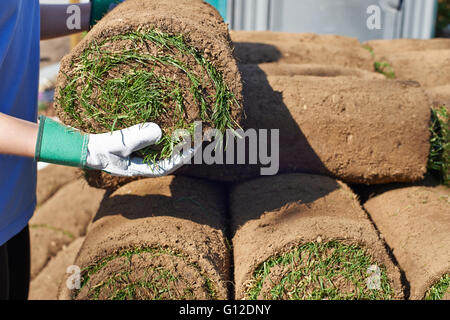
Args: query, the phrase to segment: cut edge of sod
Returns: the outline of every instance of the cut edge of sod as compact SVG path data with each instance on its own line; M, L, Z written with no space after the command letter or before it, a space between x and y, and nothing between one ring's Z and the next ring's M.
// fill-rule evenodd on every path
M392 299L394 294L384 266L374 262L372 258L360 246L353 244L346 244L340 241L330 241L325 243L311 242L302 244L289 251L272 257L260 264L253 273L252 278L246 291L246 299L257 300L261 294L265 281L271 281L270 276L271 269L275 267L283 267L285 272L271 286L270 293L261 298L272 300L285 298L295 300L309 300L328 299L332 300L351 299ZM380 270L379 279L379 289L367 289L368 269L373 266L377 266ZM347 281L347 284L353 287L353 292L341 292L334 282Z
M428 169L439 176L443 185L450 187L450 115L445 106L438 108L431 108L431 121L430 130L431 134L430 141L430 153L428 163Z
M85 119L87 118L99 125L107 131L111 131L144 122L154 122L162 115L171 114L175 124L173 130L184 129L192 136L194 131L194 123L186 123L183 90L177 81L153 72L154 66L173 67L181 71L191 83L191 87L186 89L192 96L193 101L198 105L201 121L224 133L227 128L234 131L240 127L231 114L232 106L241 107L234 94L225 82L222 75L210 61L198 50L186 42L183 34L168 34L155 29L139 29L135 32L111 36L99 42L92 41L79 57L72 61L71 74L63 73L66 78L66 84L59 91L56 101L65 114L80 128L86 128L87 133L98 133ZM177 143L181 142L180 138L174 138L171 131L163 129L163 136L157 145L140 151L145 163L153 163L157 160L170 158ZM187 65L175 57L176 52L191 56L202 69L204 74L197 74ZM119 52L109 51L105 46L114 41L130 41L132 46ZM122 76L104 80L110 70L121 65L125 65L131 70ZM139 45L147 45L151 42L161 52L167 53L154 55L138 51ZM214 96L206 96L204 89L209 86L214 89ZM80 115L80 106L83 111Z
M427 292L425 296L425 300L442 300L447 292L450 291L450 274L445 274L442 278L431 287Z
M86 267L81 270L81 283L80 288L75 291L73 295L76 298L82 289L89 283L92 276L104 268L111 262L120 258L126 258L129 262L133 256L145 253L151 254L157 256L166 255L175 258L180 258L197 271L210 298L213 300L217 299L217 294L214 283L205 273L197 263L189 261L187 257L182 253L171 248L158 246L159 247L146 247L122 250L103 258L95 264ZM118 290L109 298L112 300L124 300L128 298L134 299L135 289L139 288L155 289L159 285L149 281L140 281L128 283L125 287ZM88 295L92 297L93 300L97 300L102 290L105 286L112 285L119 280L129 281L128 277L129 271L124 271L114 274L100 283L89 289ZM149 270L160 274L159 280L165 279L169 282L174 281L181 281L168 270L163 267L150 267ZM160 288L155 293L155 300L159 299L159 295L166 292L171 295L169 288ZM191 291L191 299L196 298ZM184 297L173 297L176 299L181 299ZM184 292L187 294L190 292Z

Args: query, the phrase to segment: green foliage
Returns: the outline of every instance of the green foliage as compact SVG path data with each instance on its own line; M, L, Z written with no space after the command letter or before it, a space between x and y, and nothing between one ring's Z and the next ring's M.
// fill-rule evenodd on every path
M380 62L375 62L374 65L375 71L380 73L384 75L389 79L395 79L396 77L395 73L392 67L388 62L384 61L378 61Z
M332 300L355 299L392 299L393 293L384 266L379 266L381 271L380 280L381 284L380 289L368 289L367 284L367 271L370 266L375 265L374 261L358 246L345 244L338 241L332 241L325 243L306 243L286 253L271 258L258 266L253 275L254 282L247 292L248 298L254 300L258 299L264 283L270 283L271 287L269 296L262 297L266 299L276 299L287 298L293 300L310 300L327 299ZM271 269L282 266L284 271L280 280L273 281L270 277ZM339 289L343 282L353 289L344 291Z
M450 1L448 0L439 0L438 3L438 14L436 24L436 34L437 36L441 36L445 27L450 24Z
M441 300L450 289L450 275L446 274L435 284L428 291L425 296L425 300Z
M428 169L433 172L437 173L441 179L441 182L445 185L450 187L450 116L446 108L444 106L436 109L432 108L432 116L430 129L431 135L430 142L431 146L428 164Z

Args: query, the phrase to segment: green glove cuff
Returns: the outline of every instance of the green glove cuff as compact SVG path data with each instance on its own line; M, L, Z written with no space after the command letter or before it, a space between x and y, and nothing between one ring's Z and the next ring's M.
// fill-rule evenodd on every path
M35 152L35 160L45 162L77 167L85 167L86 163L88 141L90 136L65 126L51 119L41 115Z
M116 4L121 2L123 1L117 0L90 0L91 4L91 6L90 27L94 26L108 11L111 4Z

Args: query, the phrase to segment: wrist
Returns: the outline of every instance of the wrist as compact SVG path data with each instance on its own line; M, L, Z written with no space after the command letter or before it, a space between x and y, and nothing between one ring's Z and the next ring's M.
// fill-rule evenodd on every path
M86 161L87 147L89 139L89 135L65 126L51 119L44 116L40 116L40 120L35 149L35 160L45 162L77 167L85 167Z
M111 5L113 4L117 4L123 1L119 0L90 0L91 7L90 16L90 27L92 28L109 10Z

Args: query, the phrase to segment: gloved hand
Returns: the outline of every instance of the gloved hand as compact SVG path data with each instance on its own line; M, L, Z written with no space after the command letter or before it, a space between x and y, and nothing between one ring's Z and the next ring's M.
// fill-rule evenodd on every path
M91 4L91 8L90 25L91 27L97 23L103 16L111 10L118 4L124 1L125 0L90 0Z
M143 159L139 157L131 157L132 153L146 147L156 144L162 136L161 128L156 123L144 123L110 133L96 134L84 134L77 130L65 126L41 115L35 154L35 159L39 161L91 169L96 169L104 171L116 176L135 176L156 177L170 174L187 162L196 153L192 148L182 155L178 154L169 159L159 161L151 164L143 163Z

